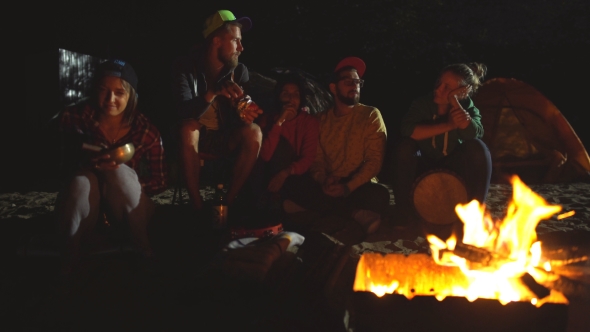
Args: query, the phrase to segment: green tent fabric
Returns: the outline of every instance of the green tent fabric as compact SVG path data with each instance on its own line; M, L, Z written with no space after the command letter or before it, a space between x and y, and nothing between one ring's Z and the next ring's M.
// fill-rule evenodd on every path
M554 183L584 181L590 181L590 159L587 151L567 120L556 106L537 90L528 84L515 79L505 78L497 78L486 81L474 95L474 103L481 112L484 131L483 139L490 149L493 165L493 182L506 182L512 174L516 174L524 181L530 183Z

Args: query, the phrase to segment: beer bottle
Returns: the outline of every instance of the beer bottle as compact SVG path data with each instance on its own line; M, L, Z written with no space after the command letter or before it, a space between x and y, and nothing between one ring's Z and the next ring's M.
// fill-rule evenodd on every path
M224 189L222 184L218 184L215 190L213 205L213 229L223 229L227 227L227 222L228 210L227 201Z

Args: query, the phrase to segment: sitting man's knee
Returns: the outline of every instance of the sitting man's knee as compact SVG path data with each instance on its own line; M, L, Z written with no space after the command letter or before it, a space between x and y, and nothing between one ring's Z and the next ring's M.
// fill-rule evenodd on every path
M262 142L262 133L261 129L258 124L254 124L254 123L246 126L247 130L247 135L253 140Z
M253 124L244 125L240 130L240 135L242 139L242 143L246 144L250 144L254 143L261 144L263 136L262 133L261 129L257 124L251 123Z

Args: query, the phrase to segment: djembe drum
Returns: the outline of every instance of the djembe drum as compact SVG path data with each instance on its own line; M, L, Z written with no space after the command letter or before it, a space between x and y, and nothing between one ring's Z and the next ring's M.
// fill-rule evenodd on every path
M444 225L451 224L459 220L454 208L459 203L463 204L467 203L468 198L466 188L461 178L451 171L442 169L436 169L425 173L418 178L414 183L411 195L414 207L417 213L424 221L435 224Z

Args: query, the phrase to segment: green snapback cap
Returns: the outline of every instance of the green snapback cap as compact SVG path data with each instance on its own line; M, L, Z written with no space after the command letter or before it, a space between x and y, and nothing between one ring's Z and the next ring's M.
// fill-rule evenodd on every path
M213 32L223 25L226 22L236 22L242 25L241 31L244 32L248 31L252 26L251 20L247 17L242 17L237 20L235 16L230 10L218 10L207 18L204 25L203 35L206 38Z

